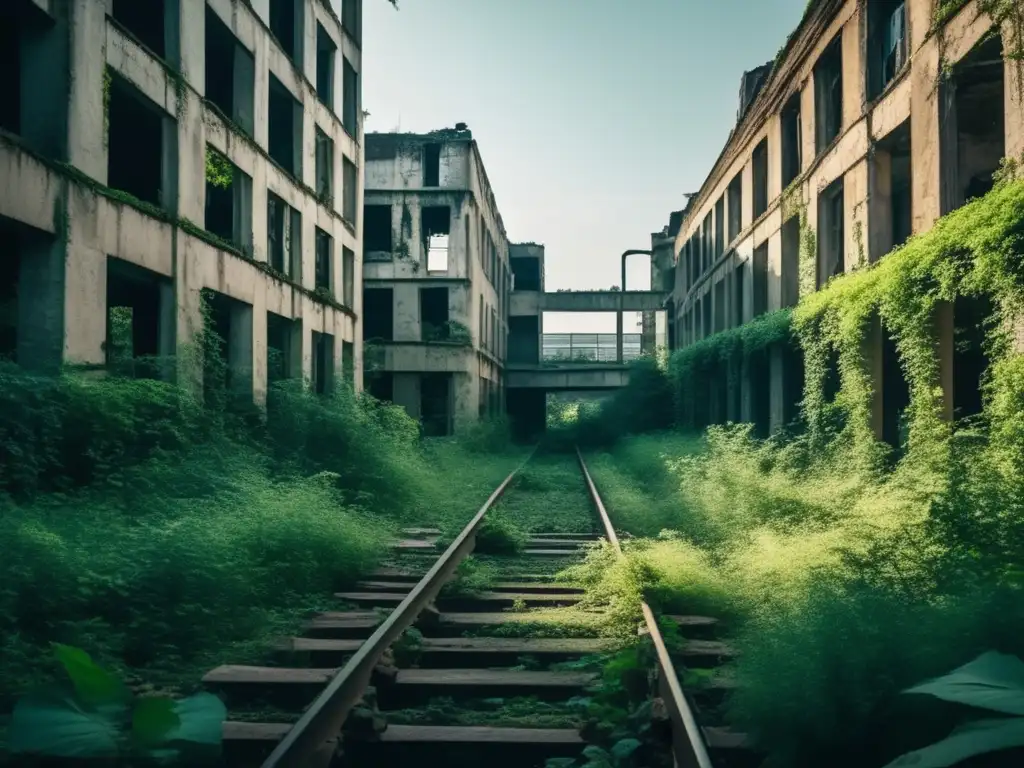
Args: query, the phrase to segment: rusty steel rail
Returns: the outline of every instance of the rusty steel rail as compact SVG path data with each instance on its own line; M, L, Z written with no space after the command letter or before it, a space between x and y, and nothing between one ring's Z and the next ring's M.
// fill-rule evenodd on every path
M486 514L533 455L532 451L530 456L503 481L420 581L338 672L262 764L262 768L325 768L333 757L344 722L351 709L360 701L369 683L374 669L385 651L416 621L423 609L430 605L443 585L447 582L459 565L474 550L476 533Z
M704 735L685 696L654 615L648 604L643 600L642 607L646 630L654 644L659 667L658 682L660 694L667 708L671 723L673 756L676 768L714 768L708 753ZM597 510L609 541L621 557L624 557L619 540L581 453L577 446L576 453L592 502Z

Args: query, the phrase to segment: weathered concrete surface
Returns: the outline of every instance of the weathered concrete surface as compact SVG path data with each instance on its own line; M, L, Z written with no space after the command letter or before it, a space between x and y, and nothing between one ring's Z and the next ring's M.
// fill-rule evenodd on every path
M566 312L586 312L619 311L632 312L653 311L662 308L669 294L662 291L568 291L564 292L545 292L539 295L539 311Z
M625 386L628 382L629 373L627 366L615 364L575 364L556 367L544 367L510 366L507 372L508 389L535 389L549 391L579 391L616 389Z
M360 48L318 0L302 0L301 61L293 64L267 30L268 4L250 6L225 0L211 0L210 6L255 59L256 137L249 139L232 130L201 96L205 88L205 5L203 0L176 0L168 4L167 61L179 61L184 80L171 77L169 68L108 18L109 0L77 0L59 6L58 23L42 34L26 35L25 78L41 78L40 67L67 61L68 96L56 111L41 100L65 91L48 88L23 116L22 134L27 138L66 124L66 138L60 152L43 152L49 161L67 162L92 180L85 184L51 162L41 162L15 141L0 142L0 175L12 182L0 186L0 215L24 225L30 246L17 256L31 266L24 285L19 334L33 337L32 347L60 349L57 362L101 364L105 361L108 265L116 260L145 270L160 287L159 351L166 355L190 340L200 324L200 291L210 288L244 305L233 309L232 357L250 383L255 402L263 402L267 386L267 311L295 322L302 334L297 347L302 369L294 372L308 377L312 371L311 333L332 334L335 365L340 367L345 343L353 344L356 387L362 382L361 305L361 173L352 190L343 189L343 158L362 167L361 123L353 136L341 125L343 59L360 71ZM160 215L92 187L106 184L110 149L106 129L104 72L108 66L164 116ZM192 234L182 227L183 218L198 227L204 223L207 143L215 147L251 178L251 217L244 233L251 261ZM273 72L302 106L301 171L295 179L269 160L267 126L268 72ZM267 261L267 189L281 197L302 216L300 266L289 283L256 266ZM335 112L318 100L315 89L317 21L337 43ZM334 197L325 205L313 192L316 127L335 142ZM317 227L333 238L330 290L344 309L315 297L315 231ZM342 199L354 195L357 220L343 220ZM57 4L38 3L53 14Z

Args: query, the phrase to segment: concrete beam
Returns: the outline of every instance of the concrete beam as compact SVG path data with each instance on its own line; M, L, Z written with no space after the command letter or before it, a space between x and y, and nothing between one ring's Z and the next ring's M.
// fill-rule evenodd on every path
M508 389L532 389L572 391L577 390L604 390L621 388L627 385L629 376L628 368L623 365L587 365L579 364L556 367L527 367L509 368L506 372Z
M571 292L547 292L540 294L539 307L540 311L581 312L621 311L628 312L654 311L662 308L669 296L668 292L653 291L573 291Z

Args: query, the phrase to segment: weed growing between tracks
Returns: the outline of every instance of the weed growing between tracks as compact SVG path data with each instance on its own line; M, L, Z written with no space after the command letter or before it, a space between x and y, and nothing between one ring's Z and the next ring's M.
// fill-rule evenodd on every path
M588 533L596 530L594 515L579 468L574 459L563 454L551 454L538 452L518 476L493 510L527 533Z

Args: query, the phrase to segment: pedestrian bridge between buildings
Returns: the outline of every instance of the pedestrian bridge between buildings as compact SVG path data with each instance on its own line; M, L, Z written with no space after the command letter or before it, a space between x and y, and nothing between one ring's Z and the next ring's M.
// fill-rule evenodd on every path
M540 365L508 364L506 368L506 385L508 390L532 390L540 392L563 391L589 391L612 390L623 387L628 383L629 373L628 366L624 363L606 362L587 363L573 362L545 363Z
M535 315L545 312L644 312L662 310L670 293L659 291L573 291L549 292L513 290L510 303L510 312L511 316Z

